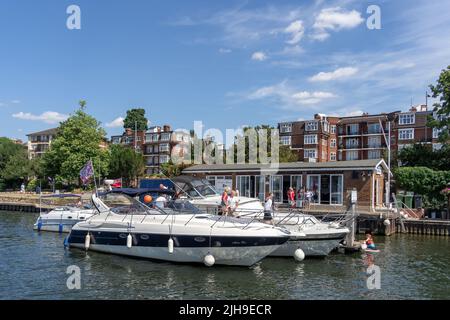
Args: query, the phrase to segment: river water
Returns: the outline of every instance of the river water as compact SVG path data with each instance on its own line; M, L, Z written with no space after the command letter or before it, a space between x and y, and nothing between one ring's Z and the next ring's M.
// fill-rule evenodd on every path
M450 240L445 237L406 235L396 235L389 237L375 237L376 242L382 252L374 255L357 253L351 255L333 254L324 259L307 259L300 263L288 258L267 258L251 268L217 266L210 268L199 265L185 265L134 259L74 249L65 250L63 246L64 235L53 233L37 233L31 229L38 215L28 213L0 212L0 299L450 299ZM79 266L81 273L81 289L68 290L66 283L68 277L67 268L72 265ZM380 268L380 289L368 289L366 271L370 263Z

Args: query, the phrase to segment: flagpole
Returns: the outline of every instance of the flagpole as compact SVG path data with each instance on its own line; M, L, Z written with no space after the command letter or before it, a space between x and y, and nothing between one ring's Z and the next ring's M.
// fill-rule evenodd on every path
M90 160L92 165L93 173L93 177L95 189L95 193L97 197L98 195L97 185L96 181L95 174L95 169L92 158Z

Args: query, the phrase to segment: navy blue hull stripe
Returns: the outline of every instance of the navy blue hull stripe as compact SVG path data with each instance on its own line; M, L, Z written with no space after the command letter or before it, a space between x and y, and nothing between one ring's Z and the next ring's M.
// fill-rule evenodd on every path
M284 244L290 237L248 237L216 236L212 236L210 241L209 236L171 235L174 242L174 247L237 247L260 246L268 246ZM126 246L128 232L115 232L89 231L91 244ZM131 233L133 240L133 246L152 247L167 247L169 238L168 234L151 234ZM83 230L72 230L67 241L71 244L84 244L87 231Z

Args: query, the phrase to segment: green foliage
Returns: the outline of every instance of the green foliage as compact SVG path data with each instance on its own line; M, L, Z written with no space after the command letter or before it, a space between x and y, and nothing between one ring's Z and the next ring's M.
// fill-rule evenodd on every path
M279 150L279 162L281 163L294 162L298 161L298 155L287 146L280 145Z
M145 110L141 108L137 108L139 109L132 109L127 111L126 117L124 120L124 127L125 129L129 128L134 130L137 124L137 130L141 130L140 131L149 129L148 128L148 121L146 117L145 116Z
M22 182L27 181L29 177L35 176L39 170L37 163L38 160L28 160L27 151L22 145L15 144L9 138L0 138L0 190L7 188L18 188Z
M164 174L162 175L170 178L182 175L182 171L186 168L190 166L191 165L185 164L173 164L172 160L167 163L161 164L161 172Z
M446 204L446 198L441 192L450 181L450 171L437 171L424 167L398 167L394 172L398 186L403 189L409 191L413 191L423 196L424 203L425 207L434 208L443 208Z
M85 106L80 102L81 108L79 109L65 121L61 123L56 137L52 142L50 149L44 154L42 163L44 168L45 175L56 179L58 183L64 182L70 184L78 184L79 180L79 173L88 160L92 159L97 179L100 172L104 176L108 173L109 153L101 148L106 132L100 127L100 123L93 117L84 112Z
M420 144L414 144L414 145L403 148L399 153L397 157L401 162L403 166L412 166L427 167L436 170L450 170L450 146L445 145L439 150L433 151L430 145Z
M109 177L113 178L123 178L124 182L124 185L130 185L130 181L136 180L145 173L145 160L142 154L136 152L132 149L126 146L120 145L112 145L110 149Z
M249 160L249 150L250 146L249 141L249 137L245 135L246 132L251 129L255 129L258 133L260 129L261 130L266 130L267 142L267 155L269 158L273 155L271 153L273 134L274 127L267 125L253 127L246 127L242 130L244 131L244 136L240 135L235 138L238 143L244 139L245 147L245 161L248 162ZM298 161L298 157L297 153L286 146L280 145L279 148L279 162L282 163L290 162L294 162ZM256 136L257 150L257 162L260 163L259 154L260 143L259 140L259 135ZM230 152L234 152L234 161L237 162L237 149L236 144Z
M446 69L442 70L436 85L430 85L430 90L431 88L433 98L438 98L440 101L434 104L434 110L438 117L438 119L434 119L430 116L429 123L430 126L436 128L441 129L439 140L444 143L448 143L449 138L450 118L450 65Z

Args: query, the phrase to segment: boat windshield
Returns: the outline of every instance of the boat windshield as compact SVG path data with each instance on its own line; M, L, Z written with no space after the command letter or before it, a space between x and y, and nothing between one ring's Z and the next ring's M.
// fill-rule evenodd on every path
M182 199L172 200L165 203L163 207L155 206L148 206L136 199L125 194L115 193L107 193L99 196L99 198L111 211L117 214L166 214L198 214L203 212L189 202Z
M190 181L190 183L178 183L177 185L178 189L182 189L181 195L188 195L188 197L192 198L196 198L200 197L202 198L210 196L216 196L220 194L215 190L215 189L207 180L203 179L198 179Z
M159 212L146 206L137 200L129 196L124 194L114 193L108 193L97 196L103 203L105 205L113 212L117 214L157 214L161 212Z

